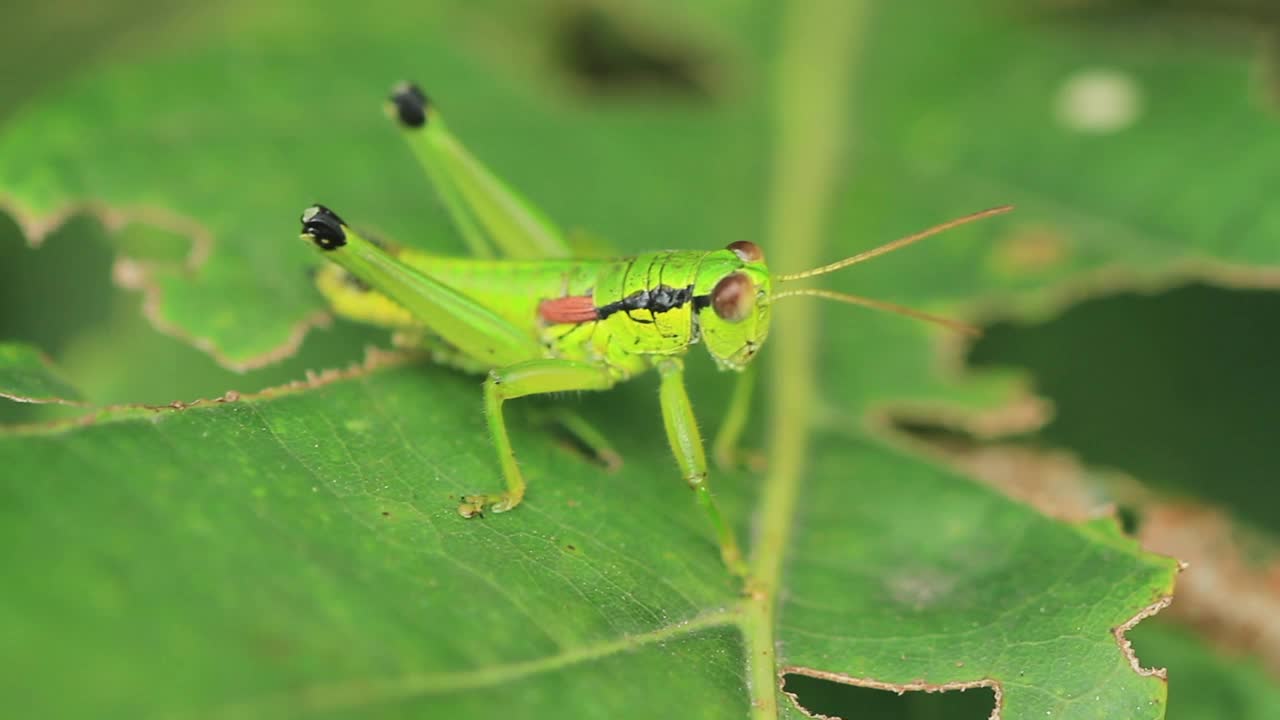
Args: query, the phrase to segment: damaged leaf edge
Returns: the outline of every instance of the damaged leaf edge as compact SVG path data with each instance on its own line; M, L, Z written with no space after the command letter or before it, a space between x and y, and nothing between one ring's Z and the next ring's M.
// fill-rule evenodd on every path
M811 712L801 704L796 694L785 690L783 686L786 674L795 674L852 686L894 692L899 695L912 691L922 691L930 693L981 688L991 688L995 698L994 707L987 720L1000 720L1000 715L1003 704L1003 692L1000 682L990 678L973 681L952 682L935 684L922 682L890 683L867 678L861 678L840 673L819 670L803 666L786 666L779 670L779 691L788 696L796 708L808 717L824 720L842 720L837 716L830 716Z
M38 249L50 233L63 226L72 217L86 215L97 219L109 234L116 234L128 225L136 223L179 235L189 240L190 248L183 263L184 271L194 274L200 272L217 244L211 231L194 219L159 207L143 206L120 209L98 201L84 200L69 203L42 215L25 207L11 196L0 194L0 210L11 216L19 227L31 248ZM143 316L156 331L174 338L212 357L222 367L240 373L271 365L295 355L310 330L330 326L331 317L328 311L317 309L293 324L286 338L274 347L247 358L237 359L227 354L211 339L198 336L165 317L163 312L164 292L157 278L157 265L131 258L117 251L112 271L112 282L118 288L141 293L143 297Z
M424 356L417 353L390 351L368 346L363 360L343 368L326 369L318 372L308 371L305 378L247 393L230 390L216 398L202 398L191 401L177 401L164 405L132 404L128 403L104 406L84 415L35 423L0 425L0 436L46 435L58 433L95 424L99 421L119 421L243 401L269 400L323 387L338 382L365 377L377 371L410 365Z

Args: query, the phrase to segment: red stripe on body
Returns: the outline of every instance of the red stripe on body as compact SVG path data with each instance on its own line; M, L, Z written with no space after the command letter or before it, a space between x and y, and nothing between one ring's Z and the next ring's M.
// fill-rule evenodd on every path
M601 319L590 294L580 296L570 296L544 300L538 305L538 316L547 323L556 324L575 324L594 321Z

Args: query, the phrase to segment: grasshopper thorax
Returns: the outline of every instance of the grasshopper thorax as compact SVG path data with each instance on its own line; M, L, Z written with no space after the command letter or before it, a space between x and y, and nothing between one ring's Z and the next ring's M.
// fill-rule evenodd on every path
M742 370L758 351L768 334L770 317L769 300L771 289L771 280L761 249L753 243L740 241L730 245L724 250L708 253L699 266L694 291L701 338L711 356L722 369Z

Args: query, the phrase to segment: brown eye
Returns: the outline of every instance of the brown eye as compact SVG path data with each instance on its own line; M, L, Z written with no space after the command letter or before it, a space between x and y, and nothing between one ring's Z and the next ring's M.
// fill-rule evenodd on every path
M730 322L738 322L746 318L751 312L755 301L753 283L749 277L742 273L732 273L718 282L711 294L711 306L718 317Z
M737 241L727 246L728 249L735 253L739 258L745 262L762 262L764 258L763 251L754 243L747 241Z

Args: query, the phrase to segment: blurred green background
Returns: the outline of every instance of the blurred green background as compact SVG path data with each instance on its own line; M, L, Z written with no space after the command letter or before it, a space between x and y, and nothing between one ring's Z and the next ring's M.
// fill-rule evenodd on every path
M1236 543L1216 550L1241 557L1236 569L1274 610L1280 609L1274 542L1280 530L1280 364L1280 294L1266 290L1228 289L1191 281L1151 291L1114 290L1090 293L1034 322L994 319L967 356L973 365L1021 368L1030 373L1035 391L1052 402L1054 418L1040 430L998 443L1069 451L1092 469L1124 475L1125 512L1139 535L1151 511L1171 505L1224 512ZM206 354L154 330L142 315L142 297L112 284L114 246L96 220L76 216L33 252L13 220L0 214L0 338L38 345L96 403L137 402L158 404L260 389L303 376L307 370L345 365L358 358L362 344L383 342L381 333L352 326L310 334L297 355L277 365L241 374L222 368ZM179 5L147 0L107 2L9 0L0 27L0 121L67 78L118 57L162 51L190 31L191 16ZM1171 667L1170 718L1231 717L1269 706L1280 648L1264 643L1279 636L1280 610L1252 638L1228 612L1202 608L1189 600L1131 635L1145 664ZM1265 1L1048 0L1005 4L1009 17L1109 35L1114 43L1139 32L1148 42L1185 43L1198 54L1249 55L1280 134L1280 53L1280 9ZM697 103L708 91L708 66L696 52L631 38L603 13L570 13L559 38L563 62L580 86L581 102L618 104ZM788 685L814 711L853 717L984 717L991 702L986 691L935 696L895 695L795 677ZM0 421L27 421L67 412L59 408L0 404ZM972 450L990 442L941 428L916 427L923 438L945 435L951 445ZM155 257L184 252L174 238L138 238ZM918 28L919 36L901 38L928 53L925 38L946 28ZM1208 533L1192 521L1180 529L1193 543ZM1197 167L1175 167L1189 187L1197 185ZM1214 133L1215 107L1204 106L1202 128ZM1259 189L1259 202L1273 202L1279 185ZM1243 593L1234 575L1218 592ZM1264 162L1280 168L1280 156Z

